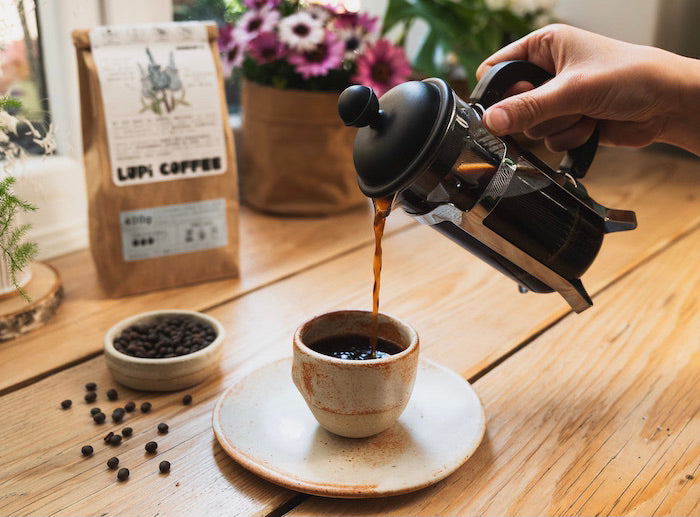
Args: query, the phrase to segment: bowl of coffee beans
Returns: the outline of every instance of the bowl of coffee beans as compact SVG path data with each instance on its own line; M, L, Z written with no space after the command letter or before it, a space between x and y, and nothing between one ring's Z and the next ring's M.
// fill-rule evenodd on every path
M172 391L182 389L199 383L216 370L223 351L224 329L220 322L206 314L194 311L170 309L144 312L122 320L109 329L104 338L104 349L107 365L116 381L131 388L146 391Z

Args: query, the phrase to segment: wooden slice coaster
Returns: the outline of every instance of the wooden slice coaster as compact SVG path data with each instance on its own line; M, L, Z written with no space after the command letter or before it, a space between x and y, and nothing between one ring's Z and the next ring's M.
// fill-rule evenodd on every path
M33 262L32 266L32 278L23 289L31 299L29 303L18 294L0 299L0 341L9 340L43 325L54 315L64 296L63 288L58 272L50 265L40 262Z

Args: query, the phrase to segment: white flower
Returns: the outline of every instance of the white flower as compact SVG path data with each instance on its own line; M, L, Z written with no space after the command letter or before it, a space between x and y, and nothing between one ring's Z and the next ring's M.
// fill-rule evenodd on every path
M279 36L280 40L291 48L300 52L312 51L320 44L324 41L325 32L321 21L306 12L302 11L282 19L279 24Z
M0 128L3 132L8 131L12 133L17 134L17 129L18 119L10 114L3 110L0 110Z
M235 37L243 43L247 43L256 37L261 33L266 32L273 32L281 15L276 9L264 8L260 10L250 10L245 12L237 23L235 30Z
M54 132L53 124L49 124L48 129L43 137L40 132L36 131L34 127L29 124L35 137L33 139L34 143L35 143L41 147L45 155L50 155L54 153L57 149Z
M363 52L366 45L365 36L366 35L363 27L357 26L356 28L337 29L337 35L339 39L345 43L344 58L346 60L352 61L356 59L357 55Z

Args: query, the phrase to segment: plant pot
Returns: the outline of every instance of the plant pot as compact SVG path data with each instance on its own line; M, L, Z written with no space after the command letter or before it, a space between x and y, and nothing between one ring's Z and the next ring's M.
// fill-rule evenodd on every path
M338 92L312 92L278 89L243 80L243 121L241 137L242 158L240 170L242 199L245 203L261 211L284 215L327 215L337 213L366 202L366 198L359 189L352 154L355 131L345 127L337 113Z

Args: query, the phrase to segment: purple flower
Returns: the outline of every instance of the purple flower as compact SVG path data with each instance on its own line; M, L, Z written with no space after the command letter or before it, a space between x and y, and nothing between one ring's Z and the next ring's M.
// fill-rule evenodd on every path
M343 12L338 14L334 22L335 26L339 29L358 29L358 28L366 33L372 33L376 28L378 21L378 17L373 17L365 13L347 12Z
M310 51L302 53L296 53L290 54L288 61L295 66L295 70L305 79L309 79L310 77L326 75L330 69L341 67L343 60L343 54L345 45L343 41L338 40L332 32L326 32L323 42Z
M244 4L247 8L252 9L274 8L278 6L281 2L281 0L244 0Z
M259 34L263 32L270 32L274 30L280 18L279 11L266 8L258 10L250 10L244 13L236 25L236 39L243 40L243 42L247 42L253 39Z
M280 42L275 33L271 32L263 32L251 40L248 45L248 54L259 64L263 64L271 62L284 57L285 53L285 46Z
M234 28L231 24L227 23L219 29L218 46L220 52L223 52L228 47L232 44L234 37Z
M379 39L375 44L367 46L364 54L357 57L357 73L352 79L353 81L373 88L378 97L390 89L406 80L411 72L410 66L402 49L383 39Z
M243 49L240 43L232 37L229 42L228 47L221 49L221 55L223 74L226 78L230 77L234 68L240 67L243 63L244 57Z

